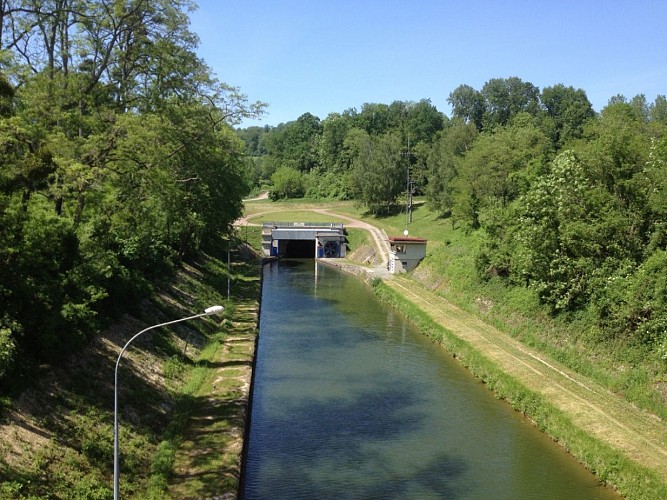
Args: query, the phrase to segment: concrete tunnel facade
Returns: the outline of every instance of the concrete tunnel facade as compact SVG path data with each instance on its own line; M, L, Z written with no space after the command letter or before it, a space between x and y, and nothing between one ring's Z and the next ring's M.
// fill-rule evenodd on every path
M265 222L262 227L262 252L264 257L321 258L343 258L346 254L346 241L343 223Z

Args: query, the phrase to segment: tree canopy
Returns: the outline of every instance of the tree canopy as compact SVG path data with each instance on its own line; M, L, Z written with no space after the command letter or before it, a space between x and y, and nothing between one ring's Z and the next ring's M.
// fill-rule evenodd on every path
M199 40L189 29L188 13L194 4L183 0L61 0L39 1L2 2L0 13L2 57L0 63L0 231L3 243L0 250L0 374L12 372L20 360L46 360L85 341L112 312L130 304L147 279L168 271L177 261L195 253L207 242L228 231L242 209L241 200L248 190L242 144L232 127L245 117L258 116L263 104L249 104L239 90L216 80L195 52Z
M647 280L647 271L663 265L667 238L665 224L667 164L667 101L663 95L650 102L641 94L630 99L621 95L613 96L600 114L594 111L585 91L560 83L541 89L517 77L489 79L478 91L466 83L454 89L447 99L452 108L451 119L437 110L427 98L417 102L365 103L358 112L354 107L321 120L308 114L280 127L262 129L260 138L253 137L253 144L270 144L263 154L274 167L291 167L290 176L301 174L299 196L355 198L373 213L382 213L405 201L407 171L411 172L411 194L423 194L431 207L461 226L480 235L483 243L474 256L479 280L502 279L508 286L529 287L555 315L586 311L605 335L638 343L653 349L667 349L664 284L659 278Z

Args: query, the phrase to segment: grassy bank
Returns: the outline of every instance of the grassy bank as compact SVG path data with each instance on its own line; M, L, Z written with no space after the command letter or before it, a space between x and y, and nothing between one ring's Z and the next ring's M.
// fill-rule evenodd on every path
M186 441L193 420L211 392L210 383L220 363L235 363L239 353L225 347L227 341L240 335L254 336L255 320L238 320L255 309L259 292L258 265L246 265L235 256L232 268L232 301L227 301L226 253L218 258L214 255L206 255L181 267L173 278L156 285L152 297L137 305L135 314L125 316L98 337L86 348L58 366L43 367L42 375L13 400L4 399L3 419L0 425L0 498L33 498L104 499L112 497L113 469L113 377L115 361L120 349L131 336L150 325L192 315L213 304L226 305L225 317L207 317L151 331L136 340L124 355L119 372L119 400L121 492L127 498L164 498L178 465L180 448ZM227 411L218 414L218 420L233 428L243 421L243 407L239 406L236 388L231 388ZM240 448L229 457L215 462L223 468L230 464L225 484L215 490L236 493ZM242 431L234 430L232 435L239 442Z
M577 428L569 417L536 392L532 391L481 354L476 348L434 322L429 316L399 294L377 280L373 285L377 296L399 310L414 322L423 333L442 346L494 392L496 396L505 400L517 410L529 416L538 428L560 444L591 470L604 482L614 486L621 494L629 498L647 499L667 498L667 482L656 472L640 465L628 458L617 450Z

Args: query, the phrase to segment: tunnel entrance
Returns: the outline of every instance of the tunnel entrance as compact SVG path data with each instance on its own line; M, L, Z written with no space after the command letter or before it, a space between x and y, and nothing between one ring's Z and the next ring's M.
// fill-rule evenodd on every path
M315 258L315 248L313 240L288 240L285 249L285 257L292 258Z
M262 226L262 253L264 257L320 258L344 258L346 251L346 240L344 227L342 223L333 222L321 223L293 222L265 222Z

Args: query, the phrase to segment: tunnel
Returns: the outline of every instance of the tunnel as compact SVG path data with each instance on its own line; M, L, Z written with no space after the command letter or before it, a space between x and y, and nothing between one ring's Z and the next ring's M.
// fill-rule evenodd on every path
M315 258L315 246L313 240L288 240L285 249L285 257L292 258Z
M345 232L343 224L338 222L318 223L288 222L265 222L262 226L262 253L265 257L315 258L344 258L346 250L345 239Z

